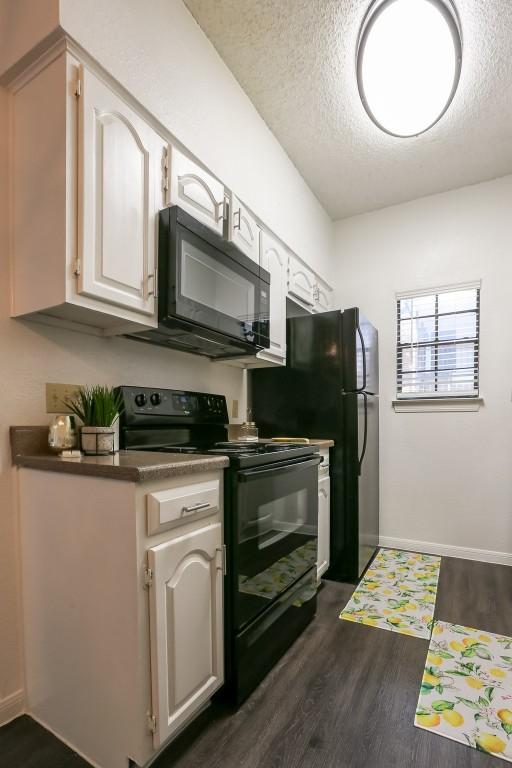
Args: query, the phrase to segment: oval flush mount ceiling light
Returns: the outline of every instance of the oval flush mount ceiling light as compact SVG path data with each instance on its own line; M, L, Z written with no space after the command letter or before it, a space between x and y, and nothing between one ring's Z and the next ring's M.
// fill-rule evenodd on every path
M357 47L357 76L359 92L366 111L375 124L388 134L403 138L417 136L432 127L446 112L455 94L459 80L462 60L462 36L457 12L451 0L374 0L362 24Z

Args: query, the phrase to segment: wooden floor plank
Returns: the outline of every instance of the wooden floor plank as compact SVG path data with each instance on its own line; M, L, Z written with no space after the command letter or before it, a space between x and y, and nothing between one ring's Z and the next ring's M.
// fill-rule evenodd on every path
M505 762L417 728L412 725L429 641L339 620L338 615L353 591L353 585L326 582L319 595L317 617L245 704L234 714L212 707L158 758L152 768L260 768L497 768ZM443 557L435 614L437 618L512 636L512 571L509 567ZM15 768L85 768L86 764L28 718L21 718L0 731L0 763ZM55 751L55 758L48 750L49 741Z

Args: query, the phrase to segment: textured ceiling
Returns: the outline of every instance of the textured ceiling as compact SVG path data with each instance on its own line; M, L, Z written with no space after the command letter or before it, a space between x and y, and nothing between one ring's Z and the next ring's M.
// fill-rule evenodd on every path
M512 0L456 0L463 30L464 48L461 78L454 101L442 120L423 136L399 140L380 131L367 117L358 96L354 63L358 30L370 0L183 0L333 220L507 174L512 171Z

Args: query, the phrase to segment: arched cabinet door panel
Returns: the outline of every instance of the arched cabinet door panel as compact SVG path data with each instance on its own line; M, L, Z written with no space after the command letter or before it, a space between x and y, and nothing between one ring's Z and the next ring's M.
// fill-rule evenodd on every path
M288 292L291 296L299 299L304 304L309 307L313 308L315 304L315 274L310 270L291 254L289 261L288 288Z
M315 289L315 311L320 312L324 312L333 309L333 291L322 284L317 282Z
M81 92L79 100L79 244L78 293L147 314L153 314L155 310L154 290L156 257L157 219L158 210L164 205L162 159L166 143L123 100L86 69L81 67Z
M169 204L180 206L196 219L210 227L219 234L223 236L225 211L224 185L186 155L173 146L169 148L170 160L170 177Z
M266 231L261 231L261 266L269 272L271 277L270 290L270 345L268 350L263 350L259 355L269 355L271 359L286 359L286 290L287 268L287 254L280 244Z
M152 584L150 588L150 614L152 693L153 713L155 717L154 746L158 747L195 714L220 686L224 680L223 657L223 580L221 524L217 523L172 539L148 550L148 565L152 572Z
M233 195L229 220L229 226L230 240L236 244L238 248L256 263L260 263L260 230L259 226L249 210L243 205L237 197Z

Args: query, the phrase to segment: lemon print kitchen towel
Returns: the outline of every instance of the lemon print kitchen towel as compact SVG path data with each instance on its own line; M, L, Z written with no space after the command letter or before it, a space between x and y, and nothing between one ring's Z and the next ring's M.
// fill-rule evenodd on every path
M416 726L433 732L508 761L512 763L512 638L459 625L436 621L434 625L421 687L415 721Z
M342 619L425 639L430 637L435 605L441 558L434 556L392 549L380 549L348 603L340 615Z

